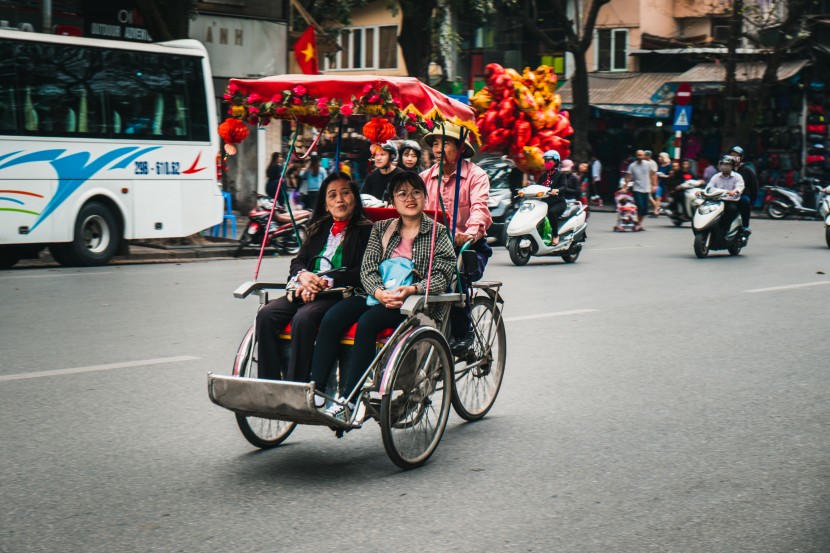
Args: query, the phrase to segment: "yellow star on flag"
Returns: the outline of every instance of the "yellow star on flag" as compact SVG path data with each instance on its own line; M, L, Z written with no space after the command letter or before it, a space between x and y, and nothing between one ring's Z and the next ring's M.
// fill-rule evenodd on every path
M307 62L315 58L315 50L312 44L309 42L306 47L302 52L303 53L305 57L305 61Z

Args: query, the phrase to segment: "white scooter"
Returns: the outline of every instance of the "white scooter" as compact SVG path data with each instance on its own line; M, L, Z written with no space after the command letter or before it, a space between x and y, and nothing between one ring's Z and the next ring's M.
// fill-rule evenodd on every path
M830 186L826 186L822 191L823 197L819 206L819 215L823 218L825 226L825 236L828 247L830 248Z
M381 208L387 207L387 204L383 201L370 194L361 194L361 201L364 207Z
M550 196L550 188L535 183L520 190L519 195L523 200L518 210L510 221L507 231L507 248L512 262L518 266L527 264L531 256L560 256L568 264L576 261L582 249L582 242L586 240L587 214L584 205L575 200L568 200L566 210L560 218L558 231L560 239L558 245L551 245L549 239L550 224L547 218L547 204L544 200Z
M669 210L669 216L672 222L675 226L679 226L685 222L691 222L694 216L695 210L704 202L701 198L697 196L697 191L705 184L703 180L695 179L690 179L677 186L672 193L674 197ZM678 201L677 196L681 196L680 192L682 192L682 200Z
M725 212L725 202L722 198L727 192L723 190L715 190L711 192L699 191L700 196L705 199L695 212L692 224L692 229L694 233L694 251L698 258L703 258L707 256L710 250L728 250L731 256L738 255L743 247L747 245L748 237L742 230L740 214L736 214L725 235L721 231L720 221Z

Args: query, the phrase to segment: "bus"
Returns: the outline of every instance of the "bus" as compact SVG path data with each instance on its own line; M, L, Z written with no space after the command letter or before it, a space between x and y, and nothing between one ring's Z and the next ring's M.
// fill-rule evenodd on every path
M193 39L154 44L144 44L39 34L0 29L0 242L0 268L9 268L22 258L35 257L46 246L55 260L64 265L89 266L106 264L116 253L126 251L128 240L169 238L191 235L222 222L224 202L215 163L220 149L212 79L205 47Z

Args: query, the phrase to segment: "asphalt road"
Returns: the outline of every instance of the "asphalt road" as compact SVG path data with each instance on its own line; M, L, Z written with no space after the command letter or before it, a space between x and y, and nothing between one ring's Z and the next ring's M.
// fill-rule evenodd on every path
M42 268L0 272L2 327L0 334L0 552L51 552L373 551L700 552L828 552L830 548L830 349L827 332L830 297L830 254L819 222L756 220L750 246L738 258L715 252L705 261L694 258L691 230L672 228L665 219L647 220L647 233L611 233L613 214L599 213L590 218L589 240L578 263L568 266L558 259L533 259L527 267L513 267L503 249L491 261L486 278L504 281L509 356L503 389L492 412L480 423L465 423L453 414L438 450L426 467L403 473L388 460L374 422L338 441L328 429L301 427L277 450L257 452L239 435L232 414L210 403L206 390L206 372L228 373L239 340L255 314L256 300L234 300L231 291L252 277L255 259L116 266L86 269ZM287 258L266 259L260 278L280 280L287 271Z

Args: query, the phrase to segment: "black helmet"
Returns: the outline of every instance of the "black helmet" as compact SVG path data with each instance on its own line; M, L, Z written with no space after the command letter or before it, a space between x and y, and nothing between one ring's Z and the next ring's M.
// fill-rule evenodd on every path
M398 153L401 157L405 151L405 150L410 149L412 150L420 157L422 153L422 149L420 145L417 141L413 140L404 140L400 145L398 149Z
M390 163L396 161L398 153L397 149L395 147L392 143L387 141L387 142L381 145L382 149L390 153Z
M743 158L744 156L745 158L745 153L742 147L738 146L733 146L730 151L730 153L734 152L736 153Z

